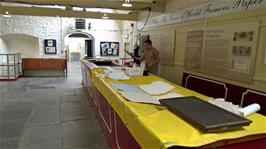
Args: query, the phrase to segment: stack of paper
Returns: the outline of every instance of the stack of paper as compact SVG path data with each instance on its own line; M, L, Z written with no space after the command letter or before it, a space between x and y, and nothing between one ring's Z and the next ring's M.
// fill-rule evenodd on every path
M149 103L156 104L160 104L160 102L148 94L144 93L128 92L124 91L120 91L121 95L130 101L134 102Z
M119 91L121 95L127 99L128 100L134 102L147 103L156 104L160 104L159 100L161 99L165 99L179 97L183 97L182 95L175 93L170 93L165 95L159 96L150 96L149 94L145 93L128 92L124 91Z
M153 82L151 84L139 85L139 87L147 93L153 95L159 94L163 94L168 92L174 88L175 87L171 85L162 81L157 81Z
M134 67L130 68L126 68L126 73L130 76L135 76L139 75L142 76L143 74L144 69L141 67Z
M128 80L131 78L129 77L125 74L115 73L111 73L107 75L107 77L115 80Z
M165 99L178 97L182 97L184 96L177 93L169 93L164 95L156 96L152 96L147 93L146 93L142 90L135 84L121 83L117 83L111 82L111 85L119 90L119 93L125 98L130 101L134 102L147 103L156 104L160 104L159 100L161 99Z
M124 71L120 69L110 69L112 70L107 70L105 73L106 77L117 80L126 80L130 79L130 77L126 75Z

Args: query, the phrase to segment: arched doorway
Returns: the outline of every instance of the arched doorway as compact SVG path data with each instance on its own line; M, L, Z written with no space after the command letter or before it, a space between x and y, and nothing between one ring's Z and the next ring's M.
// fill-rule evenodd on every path
M67 52L68 60L73 61L77 61L81 59L82 58L87 57L91 58L95 57L95 52L94 41L95 43L94 38L91 34L84 32L78 31L74 31L66 36L65 39L65 46L67 50Z

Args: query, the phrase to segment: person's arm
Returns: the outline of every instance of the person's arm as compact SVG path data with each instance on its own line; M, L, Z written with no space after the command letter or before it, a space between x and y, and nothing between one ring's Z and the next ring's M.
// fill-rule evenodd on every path
M135 57L133 54L133 58L137 60L142 61L146 58L145 57L144 53L139 57Z
M125 51L126 53L133 58L133 54L130 52L126 50Z

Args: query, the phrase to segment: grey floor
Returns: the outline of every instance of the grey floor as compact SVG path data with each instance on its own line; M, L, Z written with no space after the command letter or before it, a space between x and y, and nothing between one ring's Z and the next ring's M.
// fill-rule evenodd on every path
M85 95L82 89L81 80L81 70L79 62L71 62L69 65L69 70L68 77L64 77L20 78L18 81L0 82L0 149L91 149L102 149L109 148L101 131L92 108L88 103Z

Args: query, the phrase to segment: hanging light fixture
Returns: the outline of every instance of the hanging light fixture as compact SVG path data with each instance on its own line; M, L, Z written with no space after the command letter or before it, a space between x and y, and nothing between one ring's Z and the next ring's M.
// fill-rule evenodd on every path
M102 19L109 19L108 15L105 13L104 13L102 17Z
M124 3L121 5L124 7L132 7L132 3L131 5L130 0L124 0Z
M7 10L5 13L6 14L4 14L1 16L10 18L11 16Z

